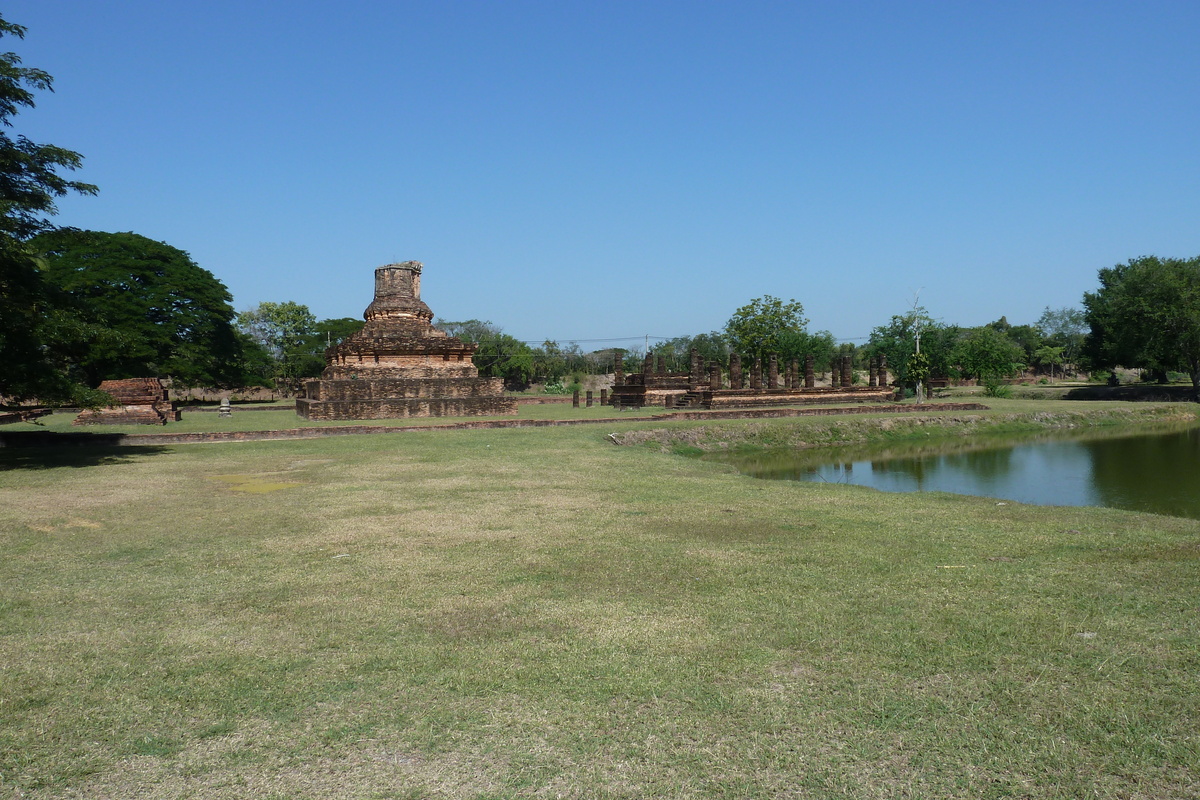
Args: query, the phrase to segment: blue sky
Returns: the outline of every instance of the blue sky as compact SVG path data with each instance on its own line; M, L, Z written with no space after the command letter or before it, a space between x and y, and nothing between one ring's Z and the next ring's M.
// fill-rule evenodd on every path
M184 249L228 286L240 311L264 300L306 303L318 317L360 316L371 298L374 268L396 260L424 261L423 298L441 318L490 320L518 339L607 344L599 340L688 335L719 329L737 307L766 293L803 302L811 328L854 340L919 301L947 323L1034 322L1044 307L1074 306L1096 283L1097 270L1141 255L1200 256L1200 2L521 2L350 2L9 0L2 14L30 31L2 44L55 77L55 90L17 118L15 131L84 154L80 179L100 185L98 197L63 199L58 223L88 229L136 232Z

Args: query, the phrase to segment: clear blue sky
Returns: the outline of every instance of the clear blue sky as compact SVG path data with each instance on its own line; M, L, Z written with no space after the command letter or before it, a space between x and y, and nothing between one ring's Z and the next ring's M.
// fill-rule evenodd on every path
M74 177L100 185L98 197L63 200L58 222L82 228L139 233L184 249L230 288L239 311L266 300L304 302L319 317L360 316L371 298L374 267L398 260L424 261L423 298L440 318L487 318L520 339L572 341L694 334L720 328L738 306L766 293L803 302L812 328L854 340L910 306L915 293L934 316L948 323L1034 322L1045 306L1075 306L1100 269L1144 254L1200 256L1200 2L1184 2L570 2L252 2L248 0L9 0L2 14L30 31L2 44L55 77L55 90L17 118L16 132L81 152L86 164Z

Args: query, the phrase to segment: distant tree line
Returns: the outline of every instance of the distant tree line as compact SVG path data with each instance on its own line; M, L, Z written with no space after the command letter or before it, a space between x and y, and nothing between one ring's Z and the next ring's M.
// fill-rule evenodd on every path
M586 352L575 341L563 345L556 341L546 340L536 347L505 333L493 322L474 319L465 321L450 321L438 319L433 324L441 331L477 345L474 362L481 376L502 378L509 389L522 389L536 383L555 391L568 392L579 386L585 375L612 373L617 360L625 358L626 350L609 348Z
M1083 312L1073 308L1046 309L1035 324L1011 325L1005 317L982 326L966 328L936 321L924 307L916 306L907 312L893 316L888 324L875 328L861 351L863 357L886 356L890 373L900 385L914 389L918 381L976 379L994 393L1002 381L1026 371L1051 377L1062 377L1087 365L1080 361L1086 329Z

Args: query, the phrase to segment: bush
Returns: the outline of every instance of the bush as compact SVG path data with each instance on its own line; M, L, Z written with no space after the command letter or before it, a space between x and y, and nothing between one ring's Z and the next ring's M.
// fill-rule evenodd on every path
M1008 398L1012 397L1013 391L1011 386L994 379L987 379L984 384L984 394L989 397L1000 398Z

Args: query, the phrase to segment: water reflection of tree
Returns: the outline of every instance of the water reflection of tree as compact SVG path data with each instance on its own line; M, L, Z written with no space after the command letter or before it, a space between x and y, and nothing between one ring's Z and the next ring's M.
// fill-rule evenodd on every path
M1003 486L1023 482L1051 495L1033 502L1092 504L1146 510L1200 518L1200 493L1192 492L1193 470L1179 466L1196 464L1200 451L1200 427L1173 425L1099 431L1060 431L1018 436L988 436L950 440L896 442L880 445L713 455L748 474L766 478L850 482L857 468L873 478L855 481L890 491L943 490L971 494L1002 496ZM1076 443L1067 450L1020 447L1051 442ZM1040 475L1071 476L1070 484L1038 483Z
M961 482L961 476L970 476L971 480L989 486L996 486L1012 471L1013 447L985 447L966 448L957 452L934 455L928 454L912 457L883 459L873 462L873 467L880 472L905 475L914 480L916 490L923 490L938 485L940 476L956 476L956 482Z
M1180 466L1200 464L1200 428L1193 427L1186 430L1160 433L1109 441L1088 441L1084 443L1091 456L1093 468L1093 483L1102 505L1114 507L1193 517L1200 516L1200 498L1196 493L1196 471Z

